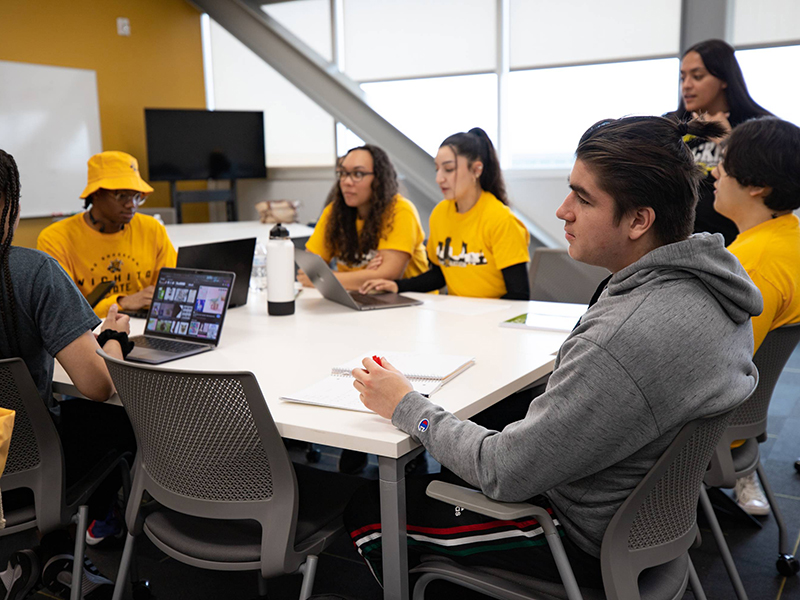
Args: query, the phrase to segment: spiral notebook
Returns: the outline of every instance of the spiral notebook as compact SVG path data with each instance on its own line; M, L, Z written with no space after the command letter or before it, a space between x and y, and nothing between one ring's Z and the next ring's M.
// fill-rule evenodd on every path
M407 377L416 391L428 395L434 394L445 384L466 370L474 364L474 357L469 356L391 352L382 353L376 352L378 356L384 357ZM331 375L319 382L295 393L279 398L285 401L318 405L365 412L372 412L360 402L358 392L353 386L352 369L363 368L362 361L367 355L360 356L331 369Z

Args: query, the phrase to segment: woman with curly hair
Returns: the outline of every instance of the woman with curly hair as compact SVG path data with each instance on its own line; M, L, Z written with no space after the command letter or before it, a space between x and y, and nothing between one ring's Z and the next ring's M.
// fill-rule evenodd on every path
M427 244L428 257L432 265L430 270L417 277L400 279L382 278L374 271L368 271L373 278L361 287L362 294L372 291L406 292L427 292L447 286L448 294L475 297L529 300L528 259L529 231L509 209L504 181L495 149L485 130L474 128L450 136L443 141L435 158L436 180L445 199L434 208L430 221L430 234Z
M427 270L428 266L423 243L424 235L416 206L399 194L396 172L386 152L376 146L367 144L350 150L339 162L336 173L338 180L330 192L327 205L306 245L307 250L320 256L326 261L337 260L336 276L346 289L356 290L366 281L375 277L388 278L413 277ZM297 278L306 286L313 286L307 276L300 270Z

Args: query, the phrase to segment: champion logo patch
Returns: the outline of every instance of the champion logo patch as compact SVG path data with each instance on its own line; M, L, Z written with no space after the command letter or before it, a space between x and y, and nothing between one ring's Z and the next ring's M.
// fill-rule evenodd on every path
M421 432L426 432L429 426L429 422L427 419L423 419L419 422L418 426L418 430Z

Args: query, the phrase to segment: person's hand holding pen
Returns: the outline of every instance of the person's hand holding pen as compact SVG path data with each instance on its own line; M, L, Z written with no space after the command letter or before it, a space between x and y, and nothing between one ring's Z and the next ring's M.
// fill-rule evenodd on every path
M385 359L376 356L362 360L363 369L353 369L352 374L355 379L353 386L360 392L360 399L365 406L374 412L390 420L397 406L408 392L413 391L413 387L406 377Z

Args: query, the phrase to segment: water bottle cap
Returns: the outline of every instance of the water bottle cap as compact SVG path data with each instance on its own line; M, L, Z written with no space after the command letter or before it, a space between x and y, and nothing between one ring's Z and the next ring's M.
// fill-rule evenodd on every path
M270 239L289 238L290 234L287 228L283 227L281 223L277 223L270 231Z

